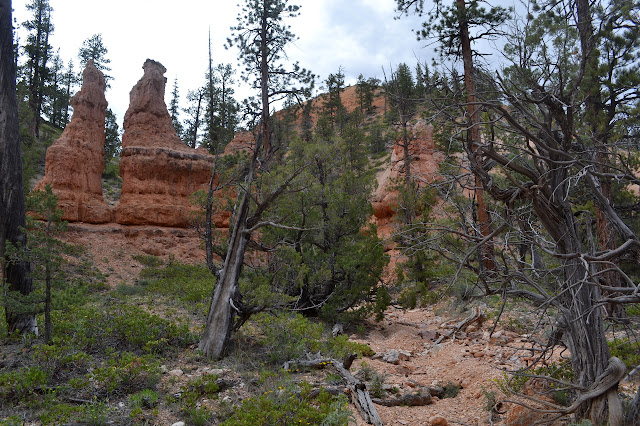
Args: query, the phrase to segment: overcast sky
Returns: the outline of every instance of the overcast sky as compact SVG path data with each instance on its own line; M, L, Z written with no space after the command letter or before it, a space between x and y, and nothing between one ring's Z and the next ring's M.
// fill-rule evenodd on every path
M237 0L112 0L108 1L86 0L49 0L53 9L52 20L55 27L50 43L55 49L59 49L65 66L71 58L78 68L77 53L84 40L100 32L111 63L111 75L114 79L106 94L109 105L119 118L120 124L129 103L129 91L142 75L142 65L147 58L159 61L167 68L167 105L175 76L177 77L181 98L181 107L186 107L186 91L195 89L203 84L208 58L208 32L211 28L214 63L230 63L237 66L237 49L224 50L225 39L230 36L230 27L235 25L239 9ZM432 57L432 49L416 41L412 29L420 25L418 18L410 17L394 21L396 0L299 0L291 3L301 5L301 15L290 21L293 31L299 38L288 50L288 56L321 77L318 87L329 74L343 66L347 82L353 84L361 72L366 77L382 77L382 67L405 62L413 67L417 57L423 60ZM13 0L14 17L19 25L31 17L24 6L31 0ZM239 89L237 97L242 98L249 94L246 90ZM19 34L21 44L27 39L22 28Z

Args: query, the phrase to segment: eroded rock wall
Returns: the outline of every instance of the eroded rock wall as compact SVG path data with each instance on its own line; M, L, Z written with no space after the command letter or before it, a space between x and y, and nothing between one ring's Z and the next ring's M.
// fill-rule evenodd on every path
M71 120L60 137L46 150L45 177L36 185L36 189L43 189L48 183L58 198L59 207L63 210L63 220L91 223L106 223L112 221L113 215L111 210L104 201L101 180L104 166L105 122L107 103L104 92L106 87L104 75L89 61L83 73L83 82L82 89L72 97L70 103L74 110Z

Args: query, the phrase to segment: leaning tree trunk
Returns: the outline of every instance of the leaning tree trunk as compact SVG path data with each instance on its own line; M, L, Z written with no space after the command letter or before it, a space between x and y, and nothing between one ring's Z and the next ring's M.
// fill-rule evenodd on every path
M206 328L199 344L199 348L207 357L217 359L222 356L230 337L235 314L232 304L237 288L240 273L243 265L248 236L245 232L249 208L249 195L245 192L242 196L237 212L227 254L224 265L214 291L207 320Z
M248 192L251 187L258 162L258 157L262 144L262 133L257 136L249 168L244 184L246 185L237 208L233 224L233 230L230 236L226 258L213 294L205 330L199 344L199 349L209 358L219 359L223 354L227 346L232 331L235 312L233 305L233 300L238 290L238 282L242 268L247 244L250 237L248 231L249 208L251 197Z
M18 247L26 247L26 236L23 231L25 226L25 210L23 186L21 152L18 123L16 85L16 71L14 57L12 29L12 6L10 0L0 0L0 262L3 266L2 271L3 279L8 285L9 290L17 291L24 295L29 294L33 288L30 276L30 265L27 261L5 262L5 242L9 242ZM5 313L9 331L29 332L36 330L35 316L31 314L21 314L6 308Z

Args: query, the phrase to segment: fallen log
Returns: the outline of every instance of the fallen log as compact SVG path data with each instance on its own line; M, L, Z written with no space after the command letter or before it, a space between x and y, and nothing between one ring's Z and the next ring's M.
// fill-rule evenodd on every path
M452 330L446 334L442 334L434 343L434 345L438 344L442 341L447 338L451 338L455 337L455 334L467 328L471 324L476 321L481 323L485 320L484 315L478 306L475 306L471 315L454 325L449 325L448 321L440 326L444 328L449 328Z
M330 366L334 368L347 383L347 393L354 405L365 422L377 426L384 426L382 421L371 399L365 383L355 378L345 366L345 363L329 358L318 358L307 360L294 360L286 362L283 367L286 371L315 368L320 369ZM347 360L350 367L353 357L348 357Z
M408 393L400 397L388 398L387 399L373 398L372 401L376 404L385 406L389 407L394 406L424 406L432 404L432 399L430 394Z

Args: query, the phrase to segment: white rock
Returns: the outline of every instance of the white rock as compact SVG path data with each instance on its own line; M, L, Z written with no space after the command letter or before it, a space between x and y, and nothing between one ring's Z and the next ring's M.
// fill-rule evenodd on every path
M181 421L174 423L170 426L185 426L185 422Z
M174 369L170 371L169 370L169 375L178 377L183 375L184 374L183 370L179 369Z
M382 360L388 363L395 364L399 364L400 354L397 350L393 349L385 352L382 357Z

